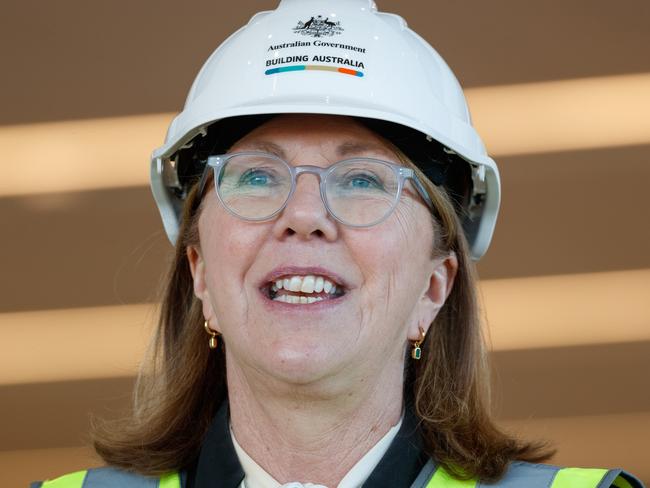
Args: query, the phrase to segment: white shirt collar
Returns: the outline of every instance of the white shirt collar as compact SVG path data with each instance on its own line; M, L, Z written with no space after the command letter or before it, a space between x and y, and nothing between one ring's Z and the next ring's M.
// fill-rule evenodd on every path
M403 415L399 422L388 431L348 472L343 478L336 488L359 488L365 482L386 452L402 424ZM284 487L251 458L238 443L231 428L230 431L233 444L239 460L246 477L239 488L279 488ZM316 488L322 486L309 483L303 483L304 488L308 488L312 487Z

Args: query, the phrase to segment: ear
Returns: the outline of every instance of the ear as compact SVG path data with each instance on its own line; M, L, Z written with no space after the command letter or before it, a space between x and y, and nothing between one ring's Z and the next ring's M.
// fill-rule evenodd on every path
M211 328L217 332L215 316L212 306L206 282L205 262L202 255L200 248L194 245L186 247L186 254L193 280L193 287L194 295L202 302L203 316L209 321Z
M444 304L452 289L458 268L458 260L455 253L453 252L441 259L437 259L432 262L432 267L428 282L428 287L424 290L416 309L416 316L409 326L408 335L409 340L413 341L421 339L419 328L421 326L426 335L431 324Z

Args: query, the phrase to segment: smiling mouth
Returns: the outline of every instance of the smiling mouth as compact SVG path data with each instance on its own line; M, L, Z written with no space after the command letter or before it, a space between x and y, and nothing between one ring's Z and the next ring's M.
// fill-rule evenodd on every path
M264 294L271 300L291 304L310 304L327 300L335 299L344 295L345 291L344 287L328 278L318 275L286 275L268 283L263 290Z

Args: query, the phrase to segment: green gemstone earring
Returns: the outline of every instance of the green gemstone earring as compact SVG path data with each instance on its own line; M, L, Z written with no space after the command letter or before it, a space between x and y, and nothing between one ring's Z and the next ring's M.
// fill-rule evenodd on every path
M413 359L418 360L421 358L422 350L421 352L420 344L424 341L425 335L424 331L422 327L419 327L420 335L421 335L420 339L415 341L413 345L413 347L411 355Z

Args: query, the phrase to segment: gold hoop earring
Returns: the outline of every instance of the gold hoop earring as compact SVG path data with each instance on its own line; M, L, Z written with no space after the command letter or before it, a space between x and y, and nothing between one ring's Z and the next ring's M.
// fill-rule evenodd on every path
M218 337L217 339L218 334L213 331L213 330L209 328L209 324L207 320L205 320L204 323L204 327L207 333L211 336L209 340L209 348L212 349L216 349L218 346Z
M422 352L420 346L422 342L423 342L425 337L425 333L422 327L419 327L420 335L421 335L420 339L415 341L413 345L413 348L411 353L411 357L416 360L420 360Z

